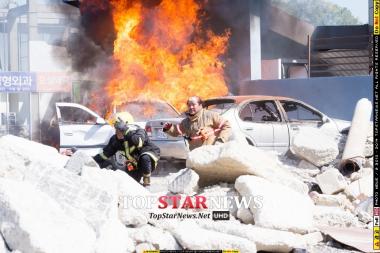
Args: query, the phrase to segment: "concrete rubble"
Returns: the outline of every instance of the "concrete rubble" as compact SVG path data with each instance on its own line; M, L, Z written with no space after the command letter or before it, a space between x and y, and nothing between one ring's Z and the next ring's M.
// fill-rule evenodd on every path
M288 187L290 187L301 193L307 193L308 190L306 185L301 181L295 178L285 169L280 165L276 157L272 154L247 144L234 141L230 141L223 145L205 146L198 148L189 153L186 163L187 167L196 171L200 177L200 185L210 185L222 182L233 183L239 176L248 174L258 176L266 179L272 182L282 184Z
M313 230L312 219L312 210L314 205L308 195L304 195L284 186L270 182L265 179L256 176L246 175L238 178L235 183L235 187L241 195L246 197L253 196L260 196L259 200L250 202L249 208L253 215L255 222L255 224L262 227L294 232L303 234Z
M173 176L174 178L169 184L169 185L168 189L173 193L181 193L191 195L196 192L198 191L198 187L199 175L194 171L190 169L186 168L186 169L181 170Z
M228 234L223 232L219 232L207 229L202 228L192 222L182 222L173 232L173 234L182 246L186 249L192 249L196 250L207 249L211 250L230 249L239 249L243 253L256 253L256 244L252 241L242 237Z
M346 188L347 184L347 183L343 175L336 169L330 169L316 176L316 179L323 193L328 194L334 194L344 190Z
M70 252L77 252L90 253L95 242L95 233L85 221L74 218L65 213L57 203L46 194L36 189L31 185L27 183L23 183L12 180L0 179L0 204L1 208L0 213L0 231L10 249L17 249L26 252L55 252L59 253ZM25 196L31 196L27 199Z
M13 136L0 136L0 253L26 253L30 252L53 253L65 252L114 253L142 252L146 250L217 249L238 249L242 252L290 252L296 248L316 252L337 247L323 231L320 226L349 229L371 229L373 210L373 159L367 156L364 168L350 175L343 176L336 167L342 151L337 148L339 142L327 134L328 146L310 145L298 139L292 149L296 156L281 155L232 141L222 145L201 147L190 152L186 168L160 178L153 175L152 184L161 182L163 191L152 192L143 187L124 172L100 169L91 157L80 151L69 157L61 155L53 148ZM191 208L186 201L197 201L203 198L207 199L207 208ZM229 220L213 220L212 211L229 211ZM218 206L218 200L227 200L227 205ZM208 218L185 218L208 214ZM251 199L250 203L243 204L246 199ZM345 252L344 245L338 250ZM168 202L158 202L159 198ZM174 218L180 212L182 216Z
M322 131L318 129L314 128L303 128L293 137L290 149L293 154L305 160L318 167L328 164L334 160L339 154L338 143L331 136L326 134Z

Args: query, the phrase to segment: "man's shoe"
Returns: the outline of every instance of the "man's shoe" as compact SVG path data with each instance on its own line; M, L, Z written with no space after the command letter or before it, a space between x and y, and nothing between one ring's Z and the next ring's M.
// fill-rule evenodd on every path
M144 174L143 177L143 186L145 187L150 186L150 175L152 174Z

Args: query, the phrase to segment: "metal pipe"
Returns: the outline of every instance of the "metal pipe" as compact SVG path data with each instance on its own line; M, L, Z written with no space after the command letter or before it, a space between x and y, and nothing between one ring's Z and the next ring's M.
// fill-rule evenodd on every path
M349 132L340 164L339 167L340 170L343 175L348 175L352 173L361 169L364 161L364 155L365 145L368 133L369 124L372 111L372 105L370 101L365 98L361 98L357 103L355 109L354 114Z

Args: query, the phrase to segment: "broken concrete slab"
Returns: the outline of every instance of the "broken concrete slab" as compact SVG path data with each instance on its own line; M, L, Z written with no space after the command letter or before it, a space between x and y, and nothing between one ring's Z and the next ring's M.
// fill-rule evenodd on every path
M119 218L122 223L127 226L134 226L138 227L144 225L148 223L148 219L147 216L134 209L130 208L131 209L123 208L122 205L119 209Z
M346 195L342 194L336 195L320 194L316 192L312 192L309 194L314 202L315 205L327 206L331 206L340 207L346 210L353 211L354 211L354 207L349 200Z
M348 211L346 211L340 208L327 206L315 206L315 207L313 211L313 216L314 224L320 226L343 227L359 227L360 225L358 219L355 215Z
M196 192L197 192L199 187L198 186L199 176L194 170L187 168L185 168L172 175L173 179L171 182L169 182L168 190L173 193L178 193L192 195Z
M303 128L293 137L292 142L290 148L291 152L298 157L306 160L318 167L331 163L339 154L338 145L334 138L324 133L324 131L314 128Z
M124 172L119 170L113 171L84 166L82 169L82 173L81 178L88 182L90 182L109 194L112 198L112 204L109 212L109 216L118 217L124 225L133 226L138 226L147 224L148 220L148 212L139 205L135 206L136 201L140 200L153 198L158 199L140 184L127 174ZM118 202L119 204L119 208L117 208Z
M5 136L0 138L0 157L8 160L0 165L0 171L5 172L2 177L10 179L14 179L30 183L39 190L47 194L58 203L67 214L73 217L86 220L96 230L108 219L118 212L111 212L112 206L115 202L114 197L106 191L102 190L96 185L69 171L63 168L69 158L61 155L53 148L21 138L12 136ZM19 177L13 177L16 173ZM10 171L16 172L10 174Z
M229 210L230 214L236 217L238 208L236 204L235 199L240 199L240 195L235 189L233 184L221 183L220 184L206 187L201 190L198 195L203 196L207 198L208 208L214 211L224 211ZM225 205L221 208L213 203L221 203Z
M318 171L320 170L319 167L315 166L315 165L307 161L302 159L298 164L297 166L300 168L304 169L313 170L318 170Z
M247 224L254 224L254 220L253 215L249 208L240 207L237 211L236 218L238 218L242 223Z
M0 179L0 217L0 228L5 240L11 249L20 250L23 252L48 252L65 253L70 252L87 253L92 253L96 237L95 233L87 223L83 220L70 217L62 210L61 206L52 199L46 194L36 189L31 185L25 182L19 182L11 180Z
M188 167L196 171L200 177L200 185L213 185L221 182L234 183L237 177L244 175L255 175L266 179L270 181L285 185L307 195L308 189L306 184L296 178L280 165L279 161L273 154L252 146L246 143L242 143L234 141L231 141L220 145L213 145L203 146L193 150L189 154L186 162Z
M49 168L43 164L34 162L29 165L27 170L24 171L24 181L32 184L39 190L47 194L58 203L65 212L71 216L86 220L97 232L100 228L109 218L114 218L117 214L114 207L117 200L116 196L100 188L95 184L63 168L49 166Z
M116 253L120 253L135 252L135 244L129 236L127 228L118 220L111 220L103 225L98 238L95 245L95 253L110 253L108 252Z
M100 167L98 165L93 158L83 151L79 150L80 151L75 152L69 159L64 167L68 170L78 175L80 175L84 166L98 168Z
M309 234L302 235L302 239L305 243L305 244L309 246L311 245L315 245L323 241L323 236L321 232L317 231L318 232L307 233Z
M43 145L39 143L33 142L29 140L11 135L8 135L0 137L0 160L2 161L0 167L0 177L10 178L23 180L23 172L28 168L31 163L39 162L45 167L53 166L54 167L63 167L67 163L68 157L63 155L59 154L57 150L49 146Z
M302 235L290 232L271 229L250 225L244 225L235 220L230 220L228 221L216 221L218 222L210 221L199 221L197 224L203 228L233 235L248 239L249 240L255 242L258 251L277 252L290 252L294 248L303 248L308 245L312 245L318 243L321 239L321 235L316 232L311 234Z
M145 225L135 228L127 228L129 236L134 241L138 244L143 243L148 243L154 246L155 248L163 250L178 250L183 249L177 242L173 235L167 231L150 225Z
M370 216L373 216L373 198L371 197L368 198L362 201L357 205L356 210L358 211L360 210L366 212L370 214Z
M372 170L374 166L373 165L373 159L374 161L373 157L369 157L371 158L367 158L363 166L364 167L371 168Z
M368 198L369 197L373 196L373 176L365 176L361 178L360 179L353 182L346 187L344 191L347 196L351 198L362 200L364 200Z
M330 227L320 226L318 227L321 231L321 232L330 236L342 244L350 246L359 250L363 252L373 252L373 240L369 239L373 237L373 231L368 229L354 228L342 228Z
M346 188L347 184L347 183L343 175L336 169L329 169L324 172L316 176L316 179L320 188L321 188L322 192L326 194L334 194L344 190Z
M351 174L350 177L351 182L357 181L358 180L364 177L373 177L373 168L368 168L364 167L358 171Z
M184 249L197 250L207 249L211 250L230 249L236 249L243 253L256 253L256 247L255 243L247 239L241 237L206 229L200 227L193 222L186 222L181 222L181 225L171 232Z
M254 176L248 175L246 176L240 176L235 183L235 187L240 194L247 197L252 196L260 196L260 201L251 201L249 207L253 215L256 225L267 228L296 232L297 233L306 233L313 230L312 218L312 212L314 205L308 195L304 195L282 185L269 182L268 180Z

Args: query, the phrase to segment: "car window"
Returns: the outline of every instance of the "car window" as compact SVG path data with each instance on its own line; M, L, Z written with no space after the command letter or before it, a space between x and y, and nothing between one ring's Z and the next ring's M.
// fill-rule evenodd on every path
M79 108L62 106L64 107L59 107L61 115L61 122L65 124L95 124L96 122L96 117L92 115L86 111Z
M273 122L281 121L281 118L276 106L274 102L272 101L254 101L256 102L251 102L250 105L253 115L253 121L259 122L262 121L275 121Z
M291 101L281 101L281 104L283 108L287 115L289 121L322 121L322 116L318 113L311 109L299 103Z
M241 120L246 121L253 121L252 111L249 103L242 107L242 108L239 113L239 116Z
M129 102L116 109L120 112L123 111L127 111L134 117L134 121L147 121L152 119L165 118L169 118L178 117L179 115L170 105L164 102L159 102L135 101L133 102Z
M276 106L274 102L272 101L253 101L255 102L251 102L243 107L239 113L239 117L244 121L261 122L275 121L273 122L281 121L281 118Z
M204 102L208 105L206 107L207 109L218 113L221 114L225 113L226 111L233 107L234 103L234 101L228 100L227 101L223 100L210 100Z

